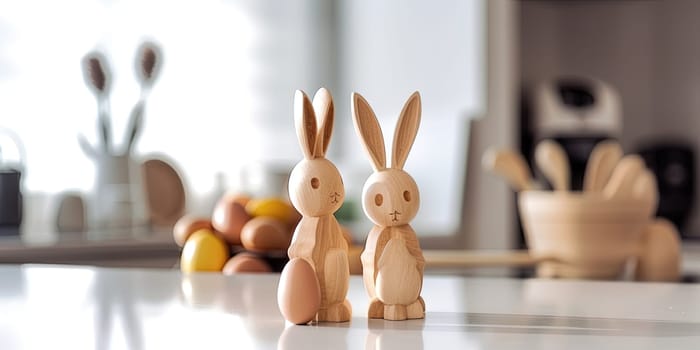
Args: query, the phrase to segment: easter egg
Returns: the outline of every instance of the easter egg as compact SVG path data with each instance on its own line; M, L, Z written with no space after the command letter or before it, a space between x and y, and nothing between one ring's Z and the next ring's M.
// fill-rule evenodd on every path
M262 199L253 199L249 201L245 207L246 210L249 215L254 217L258 217L262 216L275 218L287 224L298 219L298 215L293 207L287 201L277 198L266 198Z
M291 260L284 268L279 280L278 291L278 305L281 313L286 320L295 324L304 324L313 320L320 307L321 295L319 284L315 272L310 264L306 261L300 258L296 258Z
M265 273L272 272L271 266L259 257L249 253L245 253L240 253L229 259L223 268L223 274L230 275L240 273Z
M221 271L229 256L229 252L227 244L211 230L205 229L200 229L192 234L186 242L182 251L180 263L181 271L185 272L210 271Z
M191 234L201 229L206 229L211 230L213 229L211 221L209 218L203 218L189 215L185 215L176 222L173 228L173 237L175 241L178 246L183 247L185 243Z
M270 217L255 217L246 223L241 230L240 240L243 247L249 250L256 251L284 250L288 248L292 237L289 233L288 229L280 220Z
M235 197L231 196L225 196L220 199L215 208L212 217L212 225L224 238L228 243L236 245L240 244L240 237L241 229L250 218L243 205L237 202Z

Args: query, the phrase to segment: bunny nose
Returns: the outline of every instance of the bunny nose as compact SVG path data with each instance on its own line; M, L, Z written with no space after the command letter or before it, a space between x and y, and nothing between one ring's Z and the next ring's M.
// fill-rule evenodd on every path
M392 216L392 222L394 222L398 221L398 216L402 214L396 210L388 215Z
M339 202L339 200L340 194L338 192L334 192L330 195L331 199L331 203L333 203L334 204Z

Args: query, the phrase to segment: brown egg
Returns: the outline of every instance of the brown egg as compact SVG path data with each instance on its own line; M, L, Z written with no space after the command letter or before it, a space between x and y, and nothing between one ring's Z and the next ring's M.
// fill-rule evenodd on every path
M255 217L247 222L243 227L241 231L240 238L243 247L249 250L256 251L283 250L288 248L291 241L291 237L286 226L277 219L269 217Z
M223 268L223 274L230 275L240 273L267 273L272 272L271 267L266 262L256 255L244 252L236 255L229 259Z
M212 227L217 230L228 243L236 245L241 243L240 239L241 229L250 219L250 217L245 210L245 207L239 203L235 201L235 197L231 196L225 196L220 199L215 208L212 217Z
M277 296L279 309L285 319L295 324L304 324L313 320L320 307L321 295L319 284L315 273L311 265L306 261L300 258L296 258L291 260L285 267L281 275L278 287L278 294Z
M173 228L173 237L177 245L181 247L183 246L191 234L201 229L213 230L212 223L209 218L205 218L188 215L185 215L177 221Z

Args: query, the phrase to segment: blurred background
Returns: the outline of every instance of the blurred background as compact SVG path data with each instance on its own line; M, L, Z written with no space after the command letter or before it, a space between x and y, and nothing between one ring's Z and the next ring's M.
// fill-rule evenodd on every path
M293 125L293 92L299 88L312 95L319 87L328 87L335 98L336 126L328 157L338 165L346 184L347 204L357 211L353 241L362 244L369 226L358 205L363 183L372 170L351 125L350 93L359 92L373 105L388 140L404 101L414 90L420 90L424 107L421 128L406 167L420 185L422 206L413 224L425 248L506 249L523 247L513 193L498 179L481 171L481 155L489 146L512 147L528 155L537 139L554 136L574 159L602 139L618 139L627 152L643 152L662 182L662 208L677 224L687 242L700 233L700 223L695 207L698 111L700 45L692 40L700 30L700 3L692 0L659 1L651 0L448 0L424 1L317 0L143 1L82 0L69 3L34 0L0 5L0 126L17 137L0 139L1 165L22 169L23 215L20 236L0 241L0 255L19 256L22 247L41 246L37 260L62 240L54 232L59 198L67 193L89 194L95 186L95 164L83 154L77 140L78 133L97 144L95 100L84 84L80 62L87 52L100 49L110 61L114 73L111 100L113 135L118 144L127 127L130 110L139 97L138 83L133 74L135 49L146 39L158 43L163 51L162 73L149 98L134 158L166 158L184 181L187 213L208 215L224 192L243 192L258 196L285 196L284 176L301 157ZM587 130L569 126L556 118L583 119L593 105L603 120L598 128ZM179 248L169 243L139 242L165 257ZM557 91L557 103L543 107L540 100L547 91ZM97 244L120 260L130 255ZM14 145L17 139L23 145L24 155Z

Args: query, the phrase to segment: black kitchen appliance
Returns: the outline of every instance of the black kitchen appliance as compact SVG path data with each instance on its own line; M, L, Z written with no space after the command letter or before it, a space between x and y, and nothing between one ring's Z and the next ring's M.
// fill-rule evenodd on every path
M693 236L687 230L686 223L693 209L695 189L695 158L693 147L688 143L677 141L656 141L648 143L640 148L638 153L643 157L648 168L652 170L656 176L659 193L659 203L657 211L657 215L668 219L673 222L685 238Z
M558 142L566 152L571 165L571 190L581 190L587 161L592 150L599 141L610 139L617 139L621 131L621 107L619 95L613 87L603 81L591 78L571 76L553 79L541 82L524 91L522 109L521 148L531 165L536 144L543 139L552 139ZM544 177L536 173L537 178L544 181Z
M8 139L12 142L17 154L17 160L11 161L4 156L9 149L0 147L0 235L15 235L19 233L19 228L22 222L23 207L22 192L22 179L24 155L24 150L18 137L13 133L8 130L0 129L0 138L4 139ZM4 145L0 142L0 146Z

